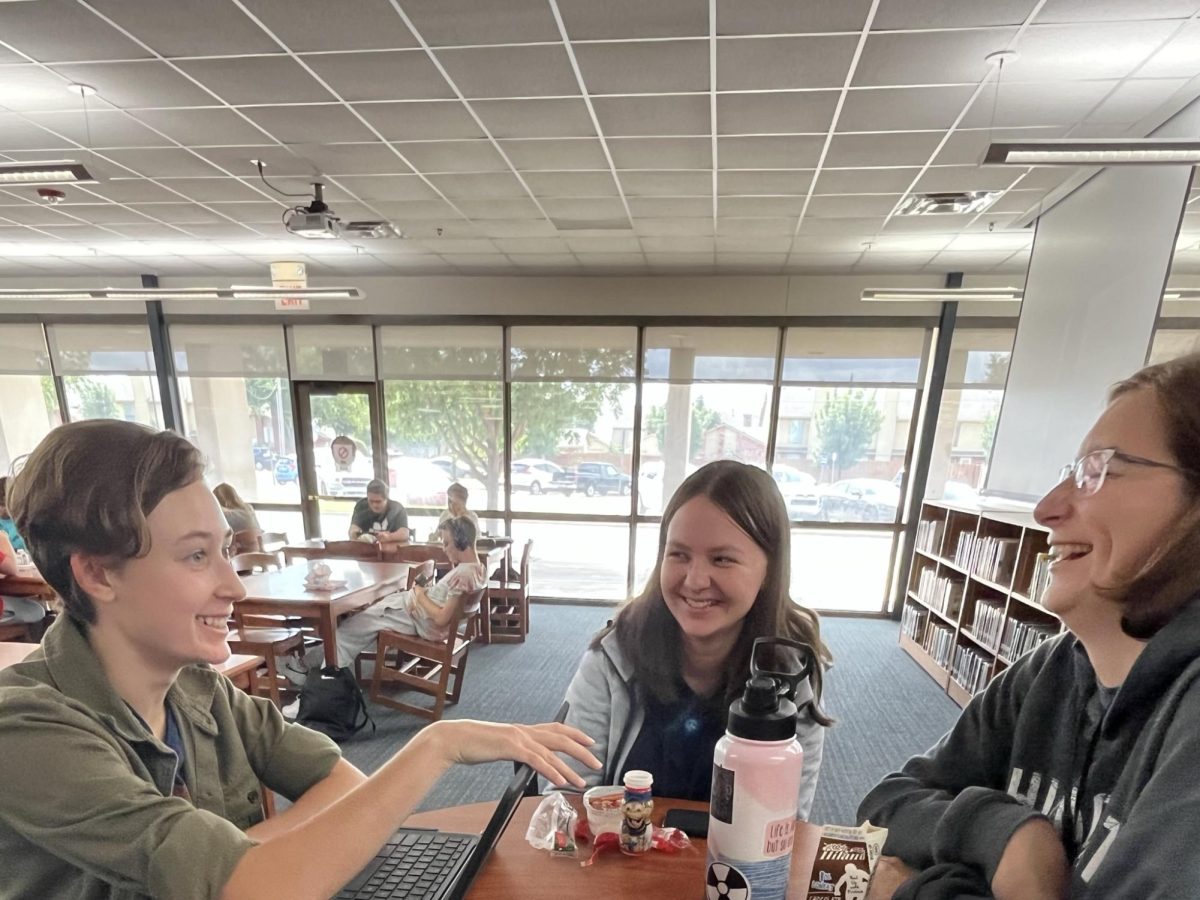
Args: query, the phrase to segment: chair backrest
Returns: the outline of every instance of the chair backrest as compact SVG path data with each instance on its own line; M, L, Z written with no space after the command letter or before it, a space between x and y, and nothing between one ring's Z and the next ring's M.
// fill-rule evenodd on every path
M287 534L282 532L263 532L261 536L260 541L264 549L268 547L276 549L285 545L289 542Z
M263 533L258 529L246 529L234 533L231 547L231 551L234 555L245 553L262 551L261 537Z
M231 558L231 563L237 574L247 574L259 570L265 571L272 568L281 570L282 566L277 553L251 552L239 554Z
M354 540L341 540L337 541L326 541L323 549L319 554L309 553L310 558L346 558L360 560L377 560L381 558L380 544Z
M529 583L531 557L533 541L527 540L523 549L520 567L520 581L523 586L527 587Z
M470 640L477 636L478 619L487 587L471 592L465 593L459 596L456 601L456 612L450 623L450 637L452 641L457 637L462 637ZM460 625L466 622L466 628L460 634Z

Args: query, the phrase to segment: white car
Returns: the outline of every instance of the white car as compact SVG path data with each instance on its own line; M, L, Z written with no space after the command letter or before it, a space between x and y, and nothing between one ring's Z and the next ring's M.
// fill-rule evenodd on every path
M452 481L446 471L428 459L416 457L390 456L388 462L388 476L391 498L399 501L407 507L421 507L444 508L447 502L446 490Z
M821 498L815 477L790 465L776 463L773 467L772 475L783 496L788 512L789 519L793 521L816 520L820 518L821 506Z
M541 494L550 487L555 478L555 474L564 472L562 467L548 460L537 458L523 458L512 461L511 470L511 490L515 492L521 490L525 490L535 495Z

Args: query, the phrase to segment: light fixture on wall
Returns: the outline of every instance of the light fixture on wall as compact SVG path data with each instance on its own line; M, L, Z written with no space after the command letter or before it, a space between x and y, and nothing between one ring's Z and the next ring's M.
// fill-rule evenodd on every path
M1200 165L1200 139L1054 139L1019 141L1000 141L991 143L983 161L987 165L1054 166L1171 165Z
M863 289L860 299L865 302L945 302L966 301L1005 302L1020 301L1023 297L1023 290L1010 287L996 288L890 289Z
M1168 288L1163 295L1163 300L1168 302L1179 301L1191 301L1200 300L1200 288Z
M78 289L0 289L0 300L42 301L149 300L233 300L237 301L266 300L288 297L328 300L362 300L365 296L360 289L351 287L285 288L240 286L231 288L110 288L82 290Z
M96 183L96 179L91 175L83 164L67 160L54 160L45 162L27 163L0 163L0 185L40 185L63 184Z

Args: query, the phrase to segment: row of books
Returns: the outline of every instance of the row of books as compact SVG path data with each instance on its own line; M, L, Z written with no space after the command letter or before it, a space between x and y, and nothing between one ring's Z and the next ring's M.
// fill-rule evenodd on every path
M952 672L952 676L957 683L973 694L977 693L985 688L990 678L992 661L990 657L970 646L962 645L955 648Z
M943 668L950 668L951 654L954 648L955 638L953 631L945 626L935 622L931 624L926 634L923 647L928 654Z
M976 602L974 610L974 620L971 630L975 637L992 647L999 645L1004 625L1004 604L1001 600L980 600Z
M1010 660L1015 660L1036 647L1041 643L1059 633L1059 626L1047 624L1027 622L1010 618L1006 623L1000 645L1000 653Z
M923 567L920 572L915 595L924 603L949 617L957 616L960 608L965 584L961 581L955 581L944 575L938 575L933 567Z
M901 622L902 633L915 641L920 641L926 624L928 620L928 612L924 609L910 603L904 606Z
M919 521L917 530L916 543L917 548L927 553L939 554L945 530L946 519L928 519Z
M999 583L1008 584L1011 580L1019 546L1019 539L977 535L972 532L961 532L954 560L956 565L983 578Z
M1036 557L1029 592L1029 596L1032 601L1040 604L1045 591L1049 585L1051 576L1050 565L1053 559L1052 555L1048 553L1039 553Z

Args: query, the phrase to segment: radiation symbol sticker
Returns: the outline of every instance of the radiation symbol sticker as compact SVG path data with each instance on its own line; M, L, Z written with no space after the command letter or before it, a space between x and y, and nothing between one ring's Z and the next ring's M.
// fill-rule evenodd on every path
M714 862L708 866L706 881L706 900L750 900L750 887L744 875L738 870L725 864Z

